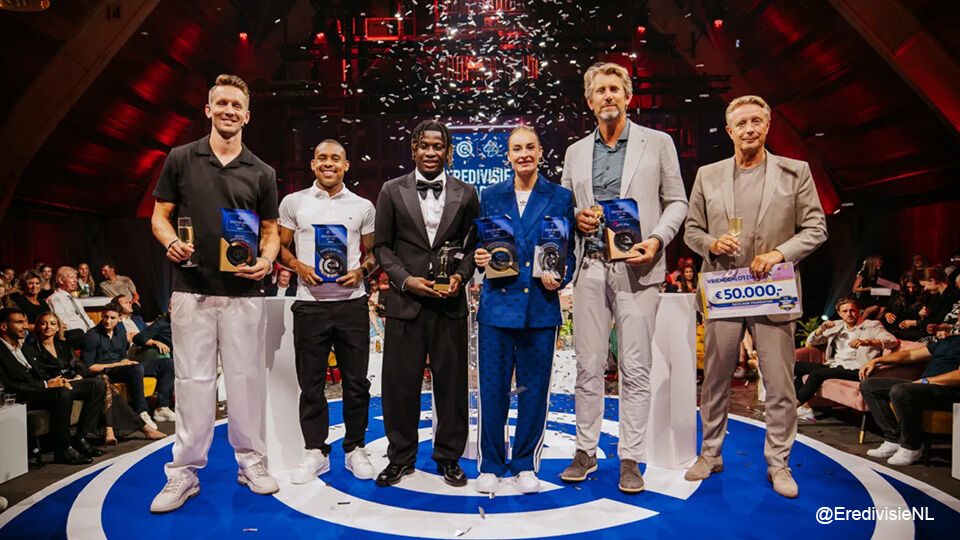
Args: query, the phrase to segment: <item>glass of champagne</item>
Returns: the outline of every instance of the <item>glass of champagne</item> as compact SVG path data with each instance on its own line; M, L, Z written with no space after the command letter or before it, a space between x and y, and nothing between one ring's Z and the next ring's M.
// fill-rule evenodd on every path
M738 239L742 231L742 217L737 216L735 217L730 217L728 220L728 233ZM739 253L739 248L736 252Z
M177 224L177 233L179 240L192 246L194 239L194 234L191 217L179 217ZM190 268L198 266L190 258L181 266L185 268Z

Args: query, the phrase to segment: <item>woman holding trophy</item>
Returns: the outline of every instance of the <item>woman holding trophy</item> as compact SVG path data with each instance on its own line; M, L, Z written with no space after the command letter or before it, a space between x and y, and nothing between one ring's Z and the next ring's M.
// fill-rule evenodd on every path
M523 493L536 493L541 489L537 477L548 406L549 387L557 328L562 322L558 290L571 280L575 264L572 238L574 221L572 192L538 174L543 152L536 132L527 125L513 129L508 139L508 159L515 173L513 179L485 188L481 193L480 246L475 253L475 262L485 273L477 318L479 325L478 345L479 361L480 429L479 476L475 487L482 493L495 493L504 474L511 472L516 479L516 489ZM507 463L504 433L512 393L518 396L518 414L511 462ZM516 389L511 393L511 380L516 370Z

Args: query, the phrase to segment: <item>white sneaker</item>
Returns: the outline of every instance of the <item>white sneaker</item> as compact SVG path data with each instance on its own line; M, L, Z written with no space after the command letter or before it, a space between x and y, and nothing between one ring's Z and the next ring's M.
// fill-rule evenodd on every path
M378 473L369 460L369 456L364 448L358 447L346 454L345 459L345 468L352 473L357 478L363 480L367 480L375 478Z
M878 448L870 449L865 453L869 456L879 458L888 458L892 456L901 448L899 444L885 440Z
M158 407L154 412L153 418L155 422L175 422L176 419L174 411L167 407Z
M252 492L262 495L267 495L275 493L280 489L275 479L269 475L262 461L259 461L251 466L238 469L238 483L247 486Z
M500 479L495 475L491 473L481 473L476 480L476 491L480 493L496 493L500 484Z
M329 471L330 467L329 457L323 454L320 449L306 449L300 463L293 471L291 475L291 481L295 484L303 484L315 480L319 475Z
M157 425L150 416L148 412L144 411L139 414L139 417L143 420L145 424L153 430L159 430Z
M904 466L911 465L920 458L922 454L922 450L919 449L915 450L910 450L901 446L892 457L888 459L887 463L891 465L900 466Z
M199 493L199 482L196 476L190 474L188 475L169 479L162 490L153 500L150 507L150 512L155 513L165 513L178 509L190 498Z
M540 482L533 471L521 471L516 479L517 488L519 492L526 494L538 493L541 488Z
M814 411L810 408L801 406L797 408L797 419L803 421L815 421Z

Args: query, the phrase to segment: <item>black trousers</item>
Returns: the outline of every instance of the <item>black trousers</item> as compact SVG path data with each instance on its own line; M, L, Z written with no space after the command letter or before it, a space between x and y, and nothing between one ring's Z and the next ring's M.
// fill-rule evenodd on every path
M157 407L170 407L172 403L172 398L175 382L174 361L171 356L160 356L158 352L154 349L150 349L146 354L140 355L139 361L143 371L143 376L150 377L155 377L157 380L156 392L158 397Z
M863 380L860 385L861 393L876 422L881 429L886 440L898 443L903 447L912 450L919 450L923 442L922 419L922 411L927 409L948 411L952 410L954 402L960 401L960 387L917 383L905 379L883 378L876 377Z
M829 379L840 379L854 381L859 380L859 371L840 367L830 367L823 364L812 362L796 362L794 369L794 379L797 401L802 404L810 400L822 386L823 382ZM804 375L809 375L805 383L803 380Z
M148 411L148 407L146 399L144 395L144 385L143 381L144 373L144 366L140 364L127 365L114 367L105 369L104 371L113 383L122 383L126 385L127 392L131 405L137 414Z
M329 429L328 403L324 393L329 355L332 345L342 378L343 402L343 414L346 430L343 445L345 453L364 446L368 417L370 383L367 378L369 358L369 322L366 297L341 301L298 301L293 303L294 326L295 364L301 393L299 403L300 424L307 449L318 449L329 455L330 447L326 442Z
M83 406L76 430L76 438L83 438L95 427L103 411L106 388L105 382L99 378L70 381L72 389L61 387L30 392L20 398L30 410L47 410L50 415L50 433L55 453L64 452L70 445L70 423L73 404L73 400L83 400Z
M426 302L416 318L409 320L388 318L386 322L382 378L382 398L384 422L388 440L388 457L391 464L414 464L419 443L418 431L423 373L429 355L433 386L433 401L436 408L433 459L437 461L460 460L466 443L468 414L467 398L467 318L450 318Z
M75 351L83 348L85 339L85 331L78 329L74 329L65 331L64 337L71 351Z

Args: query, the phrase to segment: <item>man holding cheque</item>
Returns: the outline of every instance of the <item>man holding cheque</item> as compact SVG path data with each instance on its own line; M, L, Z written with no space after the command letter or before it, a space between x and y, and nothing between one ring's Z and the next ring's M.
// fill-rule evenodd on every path
M700 167L692 190L684 237L686 244L704 258L701 272L726 271L744 268L740 275L760 280L785 269L776 265L786 262L797 264L827 239L825 219L808 164L804 162L776 156L763 149L770 125L771 108L758 96L744 96L732 100L726 111L726 130L734 145L735 157ZM739 344L747 327L755 341L766 391L766 412L767 430L764 453L768 465L767 476L775 492L785 497L797 497L798 489L788 466L789 456L796 433L796 397L793 382L794 362L794 321L802 315L798 308L789 312L767 315L747 315L719 318L708 315L705 324L706 352L700 410L703 428L702 453L684 477L690 481L702 480L723 469L721 450L726 428L731 377L738 361ZM799 306L799 294L794 304Z

